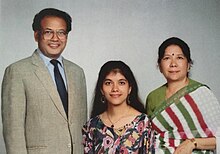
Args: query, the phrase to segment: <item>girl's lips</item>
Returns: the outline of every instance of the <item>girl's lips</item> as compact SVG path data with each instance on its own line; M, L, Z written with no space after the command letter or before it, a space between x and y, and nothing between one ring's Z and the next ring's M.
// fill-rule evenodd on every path
M169 73L177 73L181 71L179 71L169 71Z
M121 96L121 94L110 94L110 96L116 98Z

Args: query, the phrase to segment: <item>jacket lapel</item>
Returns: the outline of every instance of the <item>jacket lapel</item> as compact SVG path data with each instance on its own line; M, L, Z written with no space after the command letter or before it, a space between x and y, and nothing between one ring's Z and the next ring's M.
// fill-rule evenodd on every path
M36 51L35 51L33 55L32 56L32 61L34 66L35 64L35 73L38 78L42 83L47 92L51 99L54 104L59 112L67 122L67 117L63 107L62 102L58 93L56 86L53 81L45 65Z
M64 58L63 57L63 61L65 73L67 82L68 98L68 116L70 119L72 111L72 110L74 106L73 102L75 94L74 87L75 84L73 79L71 78L73 78L73 74L74 74L70 68L69 70L68 64ZM69 119L68 119L69 121L71 120Z

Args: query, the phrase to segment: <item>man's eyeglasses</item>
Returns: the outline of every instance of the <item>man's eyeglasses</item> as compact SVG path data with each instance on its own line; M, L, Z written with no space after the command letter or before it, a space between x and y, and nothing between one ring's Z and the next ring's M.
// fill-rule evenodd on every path
M67 37L67 32L63 30L56 30L58 31L50 30L44 30L40 33L42 34L44 39L47 40L49 40L53 38L56 33L56 36L61 40L65 40Z

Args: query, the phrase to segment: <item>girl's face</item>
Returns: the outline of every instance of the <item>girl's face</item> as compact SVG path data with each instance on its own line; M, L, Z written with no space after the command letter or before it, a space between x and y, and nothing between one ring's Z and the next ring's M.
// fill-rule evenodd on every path
M181 81L187 78L187 74L189 70L190 66L190 65L187 60L187 59L184 55L181 48L179 46L175 45L169 45L165 50L164 56L161 61L160 65L159 65L161 73L162 73L167 80L167 82L174 81Z
M131 87L130 87L128 82L127 80L121 73L117 72L110 72L106 77L103 83L102 88L102 93L105 97L108 103L112 105L120 105L126 103L127 96L128 96L131 91Z

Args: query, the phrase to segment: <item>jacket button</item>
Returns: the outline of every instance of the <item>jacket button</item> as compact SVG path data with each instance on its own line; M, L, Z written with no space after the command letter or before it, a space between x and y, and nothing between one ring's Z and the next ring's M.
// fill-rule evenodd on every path
M70 147L71 149L71 143L70 143L67 145L69 149Z

